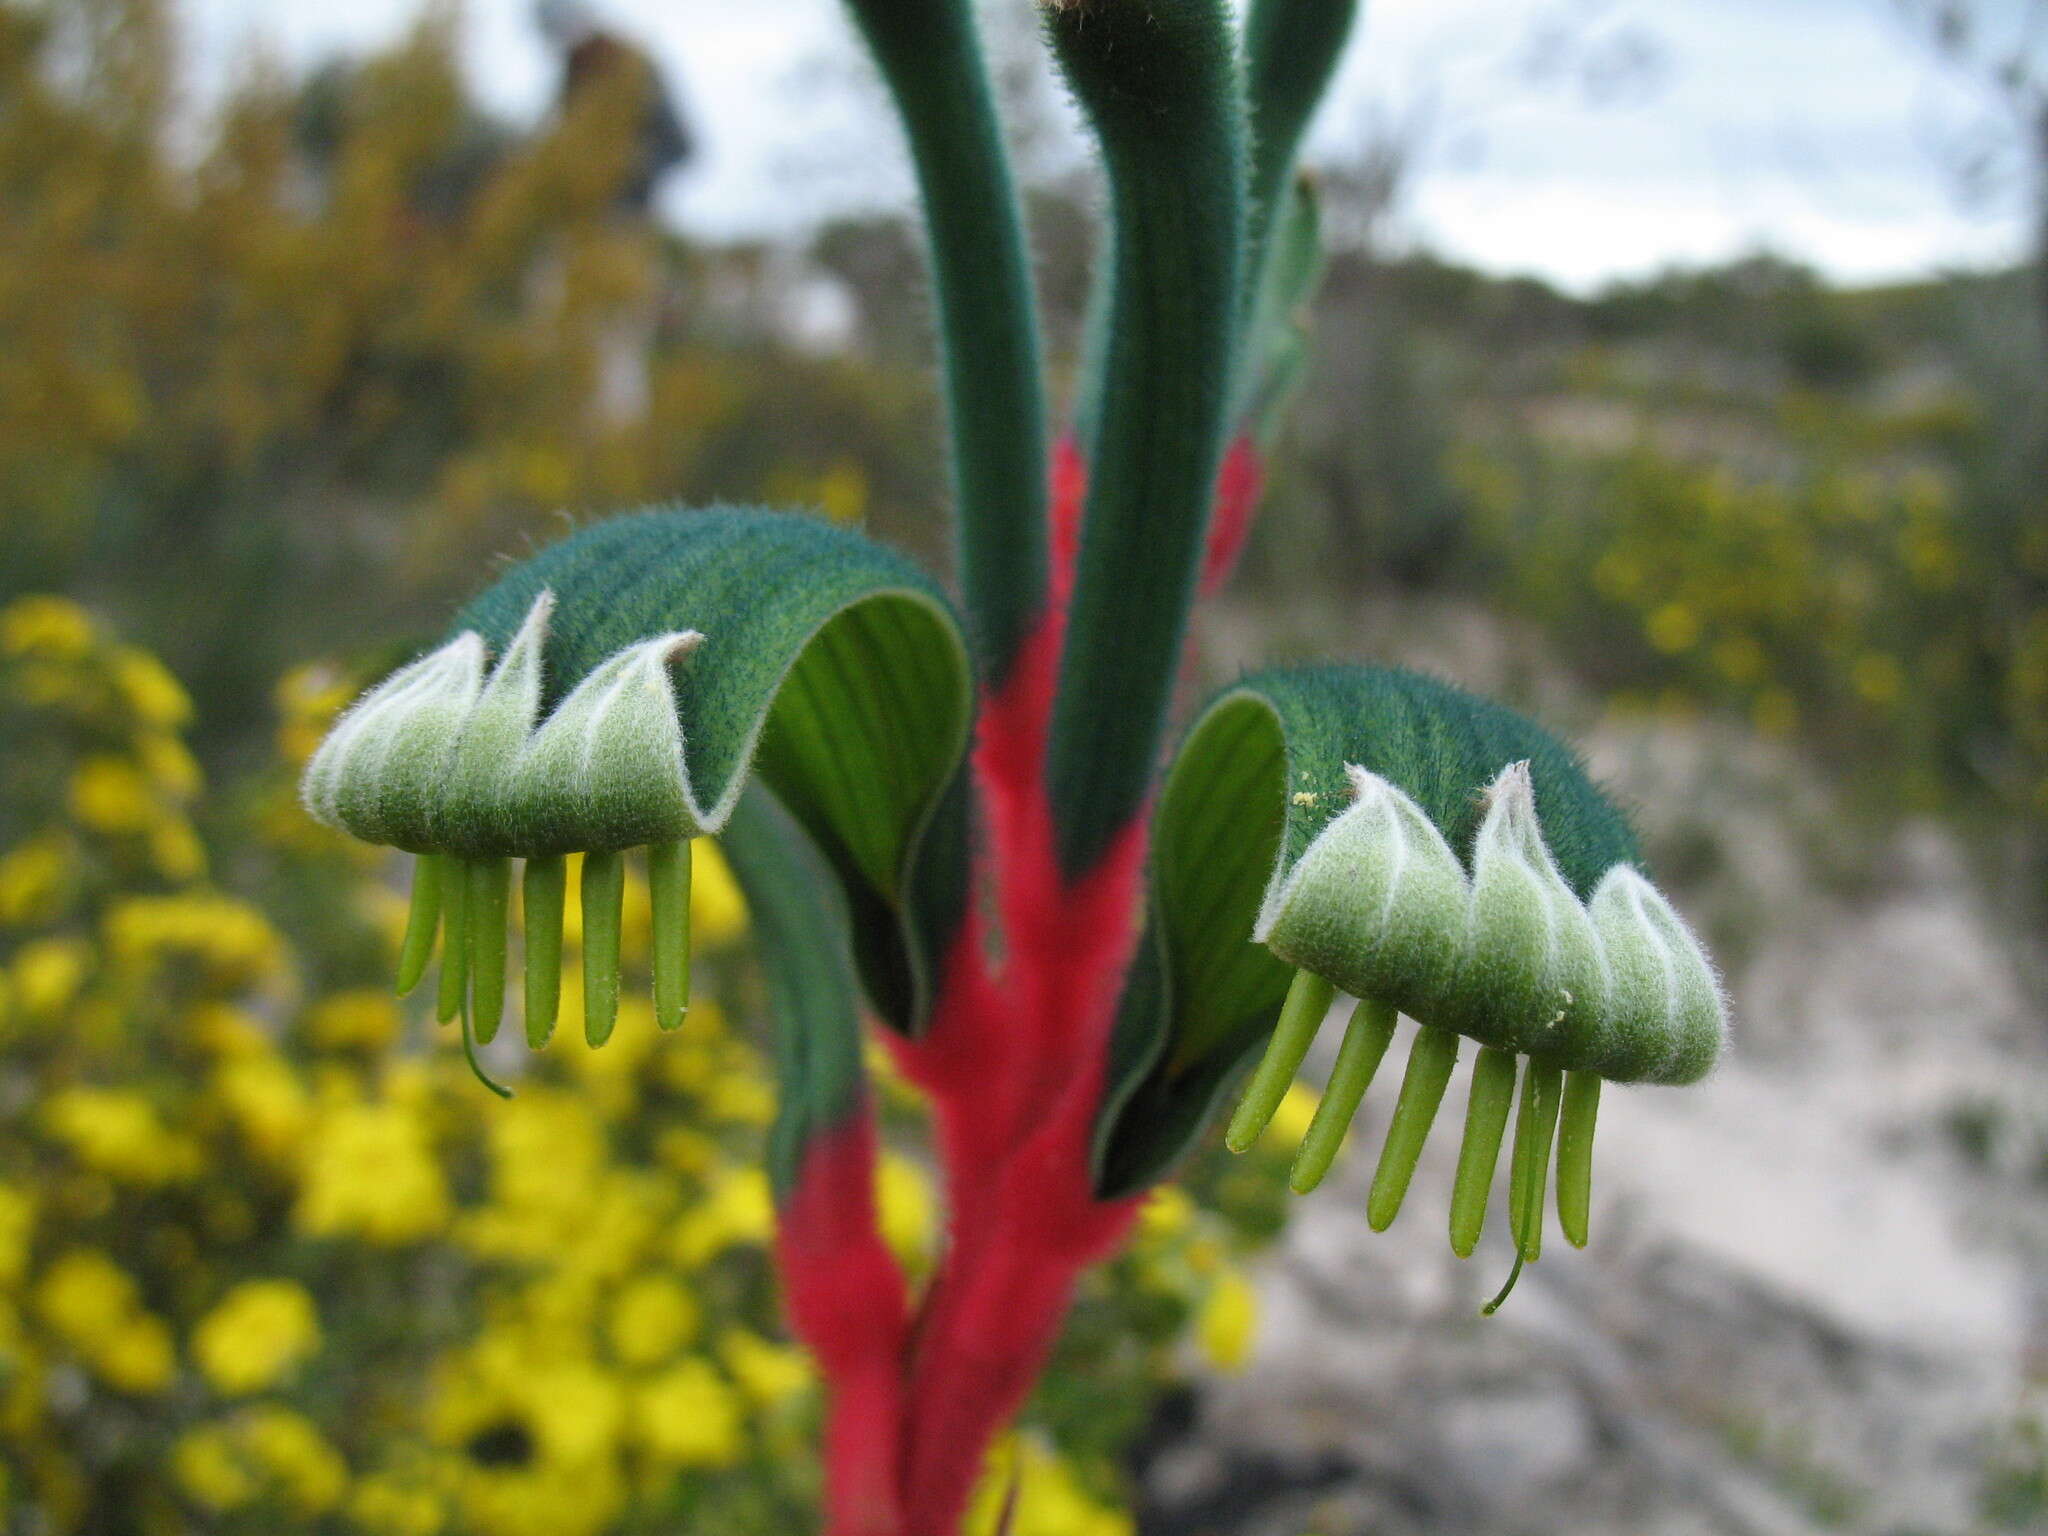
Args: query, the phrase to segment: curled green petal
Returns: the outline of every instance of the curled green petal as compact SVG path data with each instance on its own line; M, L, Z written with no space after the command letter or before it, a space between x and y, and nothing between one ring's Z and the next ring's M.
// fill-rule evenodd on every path
M1226 1131L1225 1142L1232 1152L1244 1152L1257 1140L1276 1113L1335 997L1334 985L1306 970L1296 972L1268 1047Z
M1485 791L1488 810L1475 839L1471 904L1462 966L1442 1005L1444 1021L1483 1042L1523 1053L1578 1060L1597 1049L1604 1026L1608 988L1606 968L1592 920L1559 871L1539 825L1529 762L1510 763Z
M1490 1047L1481 1050L1474 1067L1450 1213L1450 1237L1452 1249L1461 1259L1470 1256L1482 1231L1499 1152L1514 1101L1517 1066L1513 1053Z
M470 1018L479 1041L485 1045L495 1038L502 1019L505 991L510 869L506 859L466 859L468 888L466 917L470 960Z
M1726 1009L1712 966L1693 935L1657 889L1635 870L1624 865L1607 873L1595 891L1588 906L1612 974L1611 1028L1602 1054L1585 1064L1610 1079L1684 1084L1700 1079L1712 1068L1726 1040Z
M536 1050L544 1046L551 1036L558 1016L567 861L559 855L527 860L523 878L522 910L525 944L525 1029L528 1046Z
M1368 1202L1368 1222L1374 1231L1386 1231L1398 1214L1461 1049L1459 1035L1422 1025L1417 1031Z
M1566 1078L1560 1115L1557 1157L1557 1200L1560 1225L1571 1244L1582 1249L1588 1245L1593 1146L1602 1079L1591 1072L1572 1072Z
M690 903L692 860L690 840L679 840L651 846L648 854L652 931L652 961L656 1019L661 1030L673 1030L681 1024L688 1005L690 978Z
M581 908L583 935L583 971L586 1040L594 1048L607 1042L616 1022L620 982L620 935L624 880L624 857L616 852L593 853L584 857L581 882Z
M443 855L444 860L441 877L443 918L443 939L435 1017L442 1023L450 1022L467 1006L469 950L467 914L468 882L461 860Z
M1318 1186L1335 1160L1345 1135L1391 1041L1399 1012L1389 1004L1363 999L1355 1007L1327 1085L1290 1172L1290 1188L1304 1195Z
M414 860L414 874L409 906L407 925L402 943L395 989L401 996L409 994L419 983L432 956L441 918L443 864L439 855L424 855Z
M1464 944L1468 898L1467 879L1447 841L1414 800L1385 779L1353 764L1344 768L1351 802L1320 834L1264 899L1252 936L1282 958L1325 975L1354 996L1384 998L1412 1014L1431 1005L1451 982Z

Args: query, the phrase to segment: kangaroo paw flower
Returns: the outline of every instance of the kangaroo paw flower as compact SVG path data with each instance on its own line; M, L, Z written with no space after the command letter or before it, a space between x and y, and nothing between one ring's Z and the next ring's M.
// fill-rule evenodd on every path
M1367 1222L1379 1231L1398 1218L1466 1040L1477 1046L1448 1220L1453 1251L1469 1256L1481 1235L1511 1112L1516 1126L1505 1179L1517 1269L1537 1259L1554 1176L1559 1221L1574 1246L1589 1238L1592 1143L1603 1082L1690 1084L1711 1069L1726 1039L1725 1003L1705 951L1641 870L1628 827L1557 741L1500 707L1408 674L1332 668L1251 678L1217 702L1189 734L1162 796L1154 858L1156 982L1126 994L1119 1080L1098 1134L1099 1175L1113 1188L1119 1154L1148 1169L1185 1142L1249 1053L1258 1056L1224 1138L1242 1152L1265 1131L1339 990L1359 999L1289 1176L1292 1189L1306 1194L1324 1179L1405 1015L1417 1024L1367 1200Z

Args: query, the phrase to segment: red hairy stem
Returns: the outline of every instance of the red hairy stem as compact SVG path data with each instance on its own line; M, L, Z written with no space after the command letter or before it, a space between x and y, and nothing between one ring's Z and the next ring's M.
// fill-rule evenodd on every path
M1059 873L1044 768L1067 599L1071 592L1088 471L1072 434L1056 443L1051 470L1049 608L1000 689L983 703L973 762L988 834L976 877L994 910L973 906L945 962L941 992L926 1034L916 1040L888 1037L901 1069L931 1096L949 1215L946 1249L913 1325L907 1318L902 1277L878 1234L874 1208L874 1128L868 1115L814 1144L783 1218L779 1251L796 1331L817 1355L832 1397L827 1462L829 1536L955 1536L990 1443L1022 1404L1052 1347L1079 1272L1114 1250L1128 1232L1139 1201L1097 1201L1090 1173L1091 1140L1120 983L1137 937L1146 816L1137 816L1088 875L1071 883ZM1249 436L1238 436L1222 462L1200 590L1213 593L1236 564L1262 487L1263 465Z
M828 1536L902 1536L905 1529L897 1477L904 1431L903 1361L908 1330L906 1286L896 1259L881 1238L875 1203L876 1144L872 1110L865 1104L842 1125L817 1135L806 1149L796 1184L778 1216L777 1256L793 1331L811 1349L827 1385L829 1416L824 1439Z
M1056 609L1029 642L1008 684L984 708L974 764L984 793L1002 956L993 959L979 921L970 925L949 958L947 982L925 1039L897 1048L906 1069L932 1093L951 1216L947 1252L920 1314L911 1351L903 1481L907 1536L952 1536L991 1439L1022 1403L1055 1337L1078 1271L1110 1250L1128 1228L1134 1202L1097 1202L1089 1171L1089 1144L1118 986L1134 940L1144 827L1134 823L1090 876L1070 884L1058 873L1042 767L1062 622ZM1055 550L1070 551L1055 522Z

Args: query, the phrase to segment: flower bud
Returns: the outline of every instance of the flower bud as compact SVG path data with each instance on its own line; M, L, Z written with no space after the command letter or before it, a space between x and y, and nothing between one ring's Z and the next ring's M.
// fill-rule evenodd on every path
M1607 988L1606 969L1591 919L1562 876L1540 830L1529 763L1509 764L1485 793L1488 808L1475 839L1472 898L1465 953L1446 1011L1449 1024L1483 1043L1522 1053L1577 1053L1600 1032Z
M1413 799L1391 782L1354 764L1346 767L1355 801L1327 825L1267 895L1253 937L1289 963L1323 976L1354 996L1380 999L1419 1017L1439 1001L1457 969L1464 938L1469 891L1465 875L1444 837Z
M1590 902L1591 917L1607 959L1612 982L1606 1036L1593 1067L1605 1077L1621 1081L1647 1080L1676 1085L1697 1081L1715 1065L1727 1033L1725 1003L1709 959L1682 920L1652 884L1632 868L1620 864L1603 877Z

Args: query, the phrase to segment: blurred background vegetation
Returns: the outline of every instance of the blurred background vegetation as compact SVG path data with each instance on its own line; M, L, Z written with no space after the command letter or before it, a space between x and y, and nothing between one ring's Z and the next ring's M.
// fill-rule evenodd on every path
M706 1000L679 1041L630 1016L604 1053L586 1052L572 1018L505 1106L479 1092L418 1010L385 994L402 902L391 862L318 832L296 810L293 776L332 713L512 555L554 536L564 516L662 499L805 504L944 562L944 474L915 231L893 218L841 222L791 246L693 244L620 207L634 98L592 91L531 134L490 120L462 81L452 18L435 12L390 50L301 76L255 67L197 130L178 114L176 16L158 0L0 0L0 1117L0 1530L530 1532L799 1529L814 1495L812 1378L781 1333L764 1252L770 1218L756 1153L770 1105L742 907L708 855L696 886ZM1937 815L1961 830L2018 934L2040 920L2048 853L2048 329L2022 272L1845 293L1771 258L1569 297L1358 239L1338 245L1315 319L1316 356L1232 605L1299 650L1346 648L1287 615L1428 594L1525 623L1615 713L1732 717L1833 767L1862 816ZM1135 1249L1091 1281L1054 1371L988 1497L1024 1469L1017 1536L1117 1536L1129 1473L1184 1373L1241 1361L1254 1320L1240 1261L1278 1229L1278 1178L1259 1161L1209 1163L1153 1205ZM1033 188L1049 334L1068 368L1086 296L1088 189L1054 177ZM898 1140L882 1191L891 1237L914 1268L929 1259L934 1219L907 1090L890 1090ZM1370 230L1371 178L1334 177L1333 228ZM822 292L850 301L851 324L825 341L803 319Z

